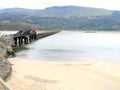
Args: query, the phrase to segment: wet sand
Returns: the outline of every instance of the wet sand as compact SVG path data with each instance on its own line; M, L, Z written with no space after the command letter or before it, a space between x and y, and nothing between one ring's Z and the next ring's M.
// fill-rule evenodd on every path
M57 62L51 61L53 62L48 61L36 60L32 60L25 58L12 58L8 60L13 64L12 66L13 70L11 75L7 81L7 84L14 90L120 90L120 64L113 64L109 62L96 60L97 59L86 60L88 61L70 62Z

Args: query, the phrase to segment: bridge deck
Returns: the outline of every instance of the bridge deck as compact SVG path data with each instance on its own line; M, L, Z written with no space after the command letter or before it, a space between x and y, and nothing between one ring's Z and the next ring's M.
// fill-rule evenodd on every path
M25 35L15 34L13 36L15 45L19 46L25 44L27 44L35 40L49 36L57 33L61 31L45 31L43 32L38 32L35 34L23 34Z

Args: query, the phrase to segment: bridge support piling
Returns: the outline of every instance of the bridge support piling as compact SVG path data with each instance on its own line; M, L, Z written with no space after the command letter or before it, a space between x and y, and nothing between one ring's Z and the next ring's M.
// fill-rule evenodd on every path
M25 38L23 36L22 41L23 46L25 43Z
M19 38L15 39L17 40L16 43L17 41L16 45L19 46Z

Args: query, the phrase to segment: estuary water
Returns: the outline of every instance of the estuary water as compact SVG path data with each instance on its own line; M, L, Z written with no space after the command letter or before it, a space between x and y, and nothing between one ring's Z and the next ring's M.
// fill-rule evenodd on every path
M48 60L49 61L79 61L91 59L107 60L112 62L115 63L120 63L120 34L112 33L92 33L74 32L63 32L65 31L58 33L48 37L41 39L38 40L30 44L29 44L25 46L29 48L30 49L22 51L17 53L16 55L19 57L24 57L36 59Z
M4 35L14 34L18 32L19 31L0 31L1 34Z

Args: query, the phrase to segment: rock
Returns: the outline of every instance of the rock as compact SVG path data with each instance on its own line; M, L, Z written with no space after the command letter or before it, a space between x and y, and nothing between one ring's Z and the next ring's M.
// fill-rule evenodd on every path
M7 49L4 43L0 42L0 57L7 58L7 53L6 49Z
M4 49L0 47L0 57L7 58L8 55L6 49Z
M6 58L1 58L0 56L0 76L2 79L6 79L9 75L11 71L11 64L8 62Z
M1 41L2 42L6 45L3 45L1 44L0 48L1 46L5 49L6 49L8 55L6 56L10 56L15 57L15 54L12 48L13 45L14 47L14 40L13 35L4 35L6 36L2 36ZM4 46L5 47L3 47L3 46Z
M7 46L7 50L6 48L8 56L13 57L15 57L15 53L12 48L11 46Z
M6 50L6 45L2 42L0 42L0 48L2 48Z
M7 60L7 58L8 54L6 45L2 42L0 42L0 78L5 79L8 77L11 71L11 65Z
M14 44L14 40L13 35L5 35L1 37L1 41L7 46L13 46Z

